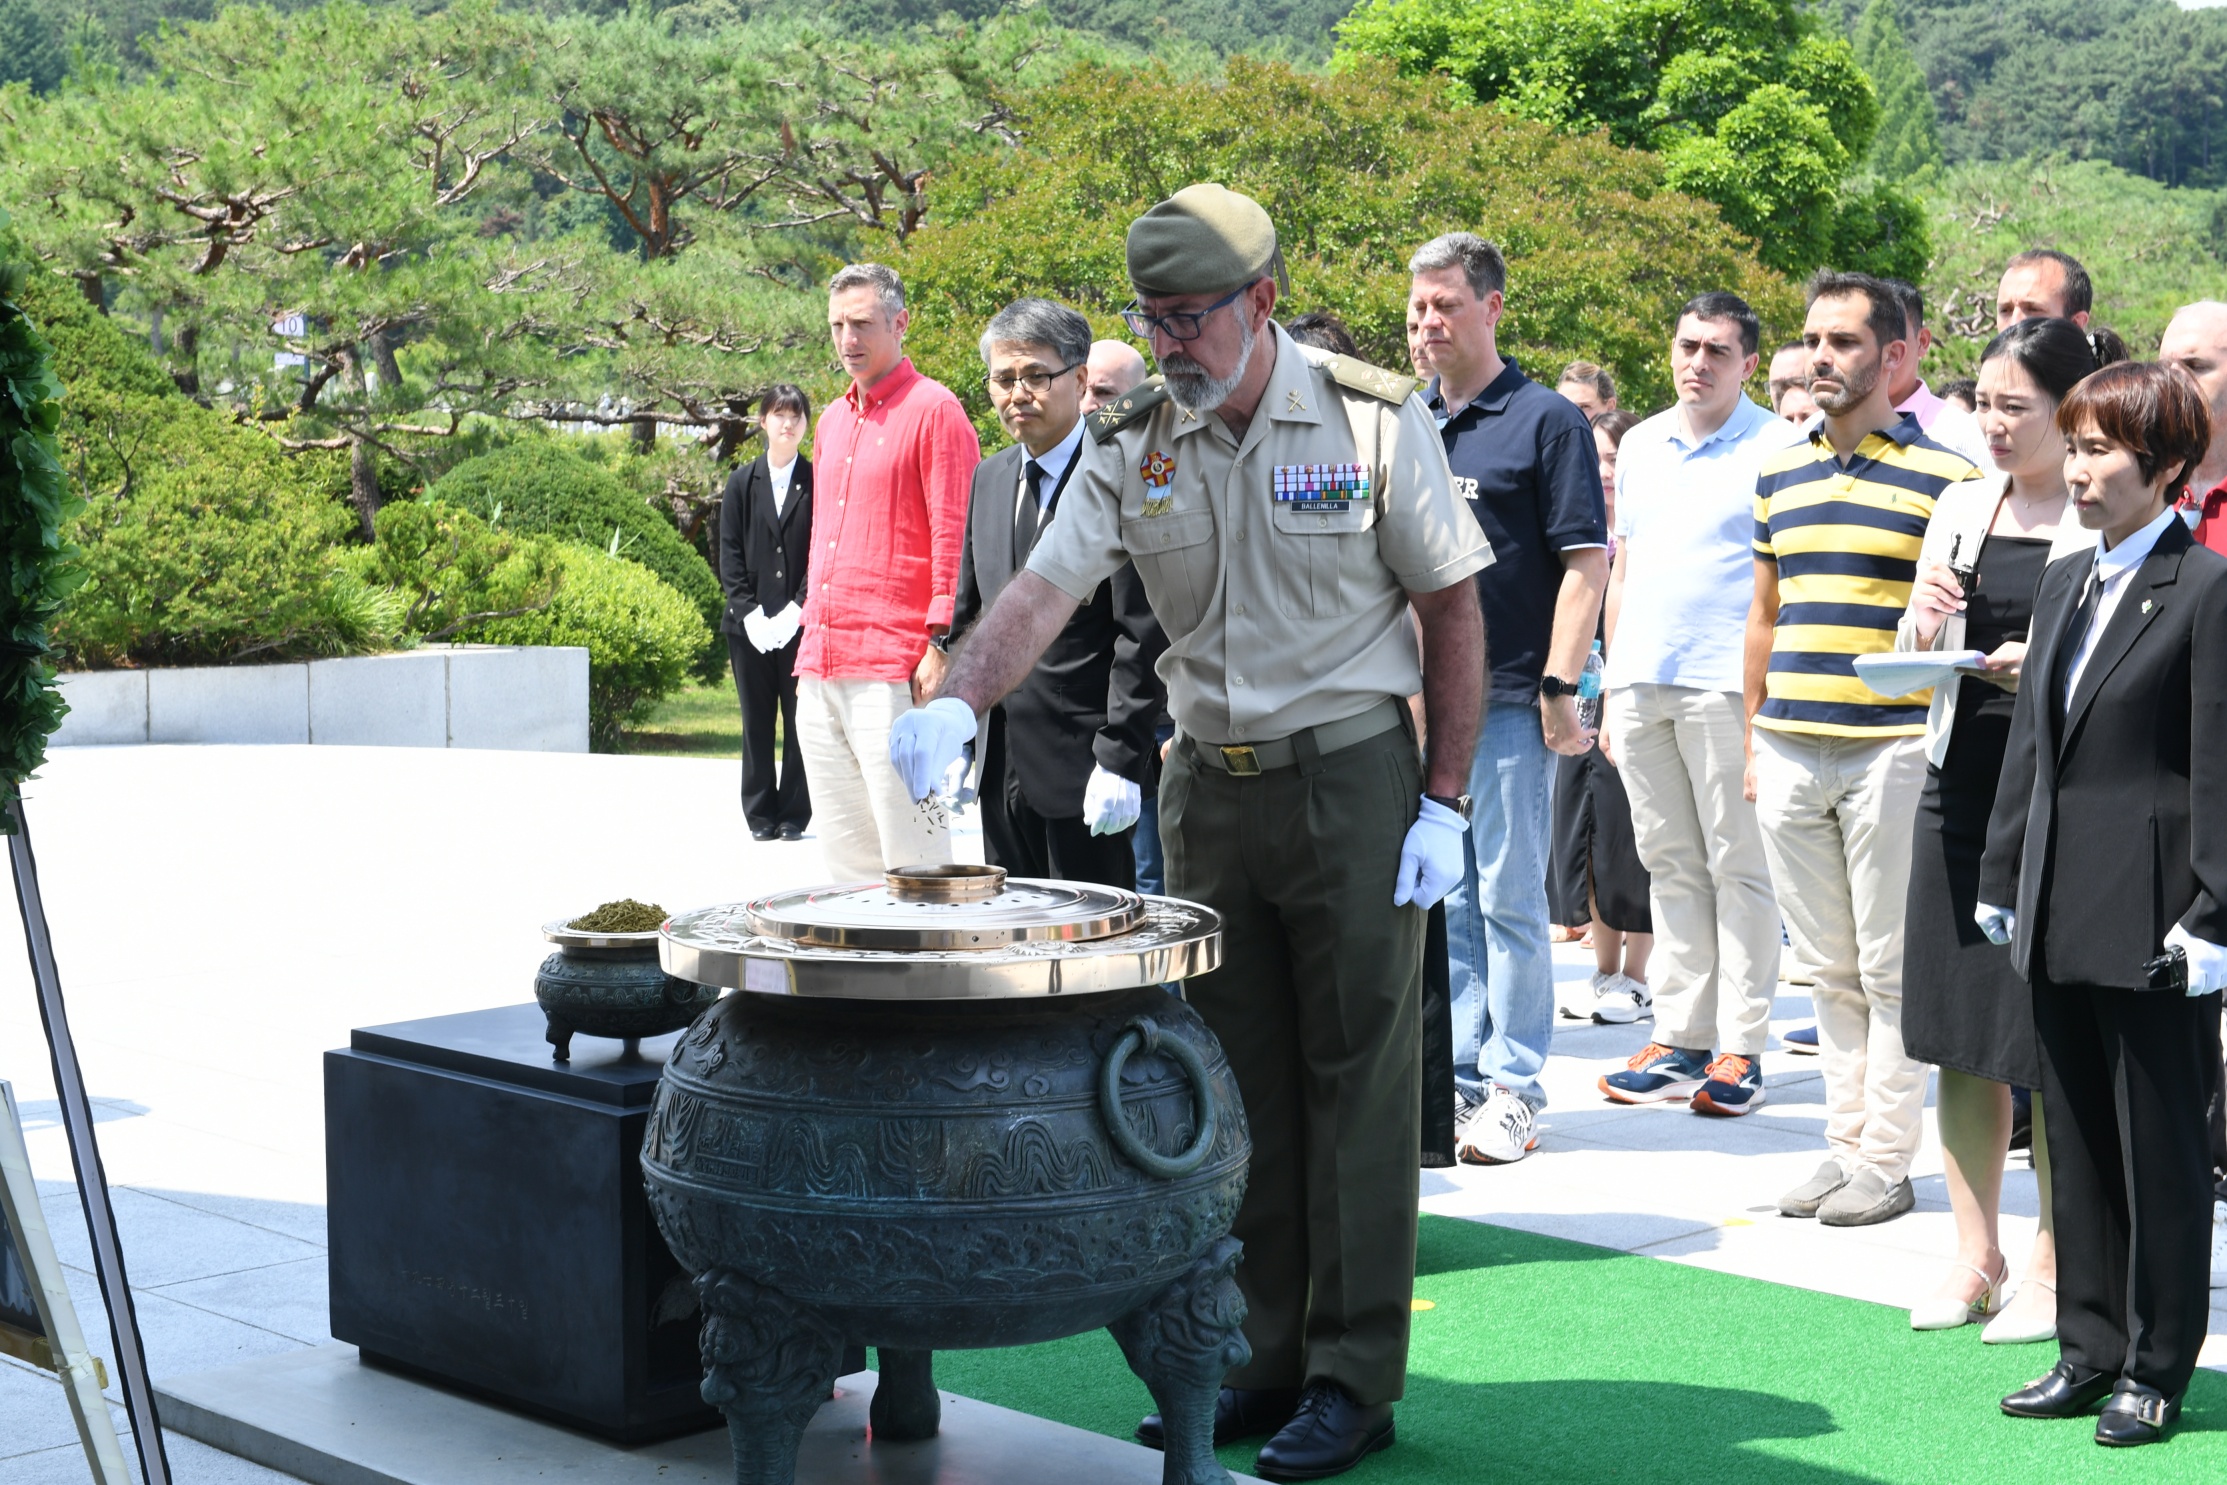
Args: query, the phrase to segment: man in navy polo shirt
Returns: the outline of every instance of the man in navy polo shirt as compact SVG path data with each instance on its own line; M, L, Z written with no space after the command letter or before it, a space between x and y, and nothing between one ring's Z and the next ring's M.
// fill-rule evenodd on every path
M1505 262L1496 246L1464 231L1433 239L1414 254L1407 320L1411 348L1436 372L1425 397L1440 424L1457 494L1466 496L1498 559L1479 580L1490 666L1488 709L1470 777L1471 823L1464 879L1446 899L1454 1025L1458 1157L1469 1164L1519 1161L1536 1146L1535 1116L1546 1100L1540 1081L1553 1028L1554 994L1545 886L1551 754L1586 752L1594 737L1579 727L1574 690L1595 633L1609 567L1604 502L1593 435L1582 413L1567 399L1531 380L1496 348L1496 327L1504 312Z

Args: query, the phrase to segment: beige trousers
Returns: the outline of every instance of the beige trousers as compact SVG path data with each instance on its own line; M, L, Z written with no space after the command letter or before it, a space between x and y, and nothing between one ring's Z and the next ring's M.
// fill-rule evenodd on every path
M1828 1151L1846 1172L1871 1169L1890 1184L1906 1178L1921 1135L1928 1069L1906 1055L1900 1026L1904 923L1915 817L1926 769L1922 737L1864 739L1775 732L1758 727L1753 731L1758 813L1778 898L1797 957L1812 970L1826 1101Z
M1650 963L1657 1041L1673 1047L1759 1056L1766 1047L1780 954L1780 917L1755 806L1744 798L1743 706L1740 694L1658 684L1639 684L1615 690L1608 699L1611 737L1630 804L1638 854L1650 875L1654 946Z
M795 716L806 774L811 781L814 824L820 834L827 873L838 882L877 880L888 866L949 863L953 858L947 823L941 805L922 806L910 798L888 756L889 733L895 718L913 706L907 683L872 680L830 681L800 676Z

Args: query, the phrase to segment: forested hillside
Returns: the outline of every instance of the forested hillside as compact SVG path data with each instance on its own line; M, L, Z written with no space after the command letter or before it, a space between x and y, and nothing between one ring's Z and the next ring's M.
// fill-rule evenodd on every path
M1949 161L2003 160L2053 152L2106 161L2171 185L2227 186L2227 9L2182 10L2170 0L1897 0L1913 51L1932 91L1940 122L1940 140ZM1820 8L1853 31L1864 0L1821 0Z
M1123 47L1172 60L1214 61L1238 53L1318 64L1330 54L1334 25L1352 6L1354 0L831 0L650 0L639 8L655 14L672 12L681 28L705 33L768 18L807 18L839 34L867 37L1022 13L1068 30L1091 33ZM137 76L152 66L141 43L164 24L210 20L230 0L0 0L0 84L26 79L41 93L59 84L75 52ZM510 8L558 16L614 17L629 10L628 0L517 0ZM282 14L311 8L323 0L259 0ZM439 8L439 0L407 0L408 8L421 12Z

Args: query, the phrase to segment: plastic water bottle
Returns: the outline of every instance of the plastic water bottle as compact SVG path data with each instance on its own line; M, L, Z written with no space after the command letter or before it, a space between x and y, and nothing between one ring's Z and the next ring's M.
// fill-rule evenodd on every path
M1602 709L1604 661L1600 639L1596 639L1583 665L1577 687L1577 710L1581 728L1590 731L1597 731L1600 725Z

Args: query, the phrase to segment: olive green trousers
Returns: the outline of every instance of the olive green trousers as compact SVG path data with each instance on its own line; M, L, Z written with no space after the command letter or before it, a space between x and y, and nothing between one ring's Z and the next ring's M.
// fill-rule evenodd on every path
M1250 1311L1244 1328L1254 1359L1225 1379L1232 1387L1267 1388L1335 1380L1363 1405L1397 1400L1404 1389L1417 1235L1421 976L1426 914L1391 902L1402 843L1420 808L1421 772L1414 739L1403 726L1325 756L1300 741L1300 762L1251 777L1234 777L1191 755L1188 741L1170 752L1158 803L1169 893L1213 907L1224 919L1221 968L1186 982L1185 995L1220 1040L1238 1081L1253 1148L1247 1192L1233 1231L1245 1248L1237 1277Z

